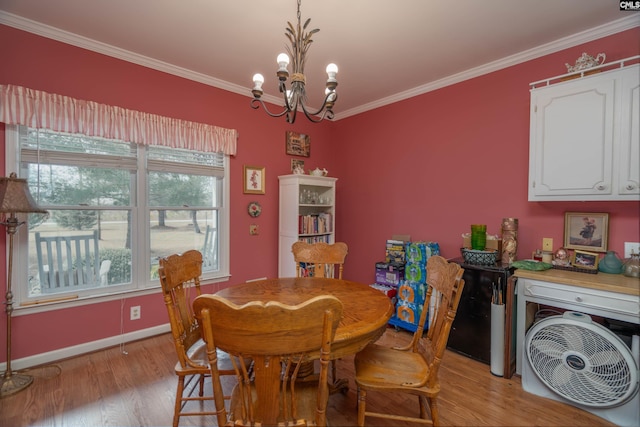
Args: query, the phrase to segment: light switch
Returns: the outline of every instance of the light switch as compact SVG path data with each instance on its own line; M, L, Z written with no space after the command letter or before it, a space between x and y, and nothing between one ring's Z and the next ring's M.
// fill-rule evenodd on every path
M258 225L254 224L251 224L250 227L250 235L258 235Z
M542 247L543 251L553 251L553 238L543 238L543 240Z

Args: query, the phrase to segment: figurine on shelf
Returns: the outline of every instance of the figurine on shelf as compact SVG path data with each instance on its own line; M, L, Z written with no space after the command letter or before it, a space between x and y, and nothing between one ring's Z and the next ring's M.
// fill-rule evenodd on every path
M562 266L570 266L570 262L569 255L566 249L562 248L559 248L555 253L552 262L553 265Z
M317 168L313 170L311 170L309 171L309 175L314 176L326 176L327 171L324 169Z
M640 254L636 254L632 250L631 257L623 264L622 271L625 276L629 277L640 278Z
M619 274L623 272L623 262L617 256L615 251L608 251L605 255L600 261L598 265L598 271L611 274Z
M581 57L577 59L575 65L565 64L569 73L576 72L595 67L604 64L606 56L604 53L600 53L595 57L591 56L584 52Z

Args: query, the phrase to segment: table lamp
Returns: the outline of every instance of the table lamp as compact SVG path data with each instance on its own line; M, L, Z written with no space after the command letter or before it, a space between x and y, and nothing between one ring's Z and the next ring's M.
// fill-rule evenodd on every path
M0 177L0 224L5 226L9 237L9 241L6 292L6 309L7 323L6 346L7 355L6 360L6 370L1 379L0 398L16 393L28 387L34 379L30 376L13 372L11 366L11 323L13 307L13 297L11 285L12 279L13 247L14 236L19 226L23 225L27 221L18 221L17 214L24 214L33 213L48 214L48 212L38 207L31 195L26 180L17 178L16 173L11 173L9 177Z

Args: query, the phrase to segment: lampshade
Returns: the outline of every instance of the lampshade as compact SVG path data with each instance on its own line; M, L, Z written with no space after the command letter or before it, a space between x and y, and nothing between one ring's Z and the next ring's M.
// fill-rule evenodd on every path
M40 208L36 203L30 193L26 179L19 179L15 173L11 173L9 177L0 177L0 213L36 213L47 214L48 212Z

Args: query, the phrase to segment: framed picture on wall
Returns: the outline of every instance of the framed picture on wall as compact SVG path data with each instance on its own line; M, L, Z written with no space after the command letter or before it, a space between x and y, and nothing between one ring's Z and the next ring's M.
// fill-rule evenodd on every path
M564 242L564 247L570 249L603 252L607 252L608 226L609 213L604 213L565 212Z
M244 166L244 176L243 180L244 194L265 194L265 167L248 166Z
M286 131L286 154L299 156L306 157L310 157L310 135L302 134L290 131Z

